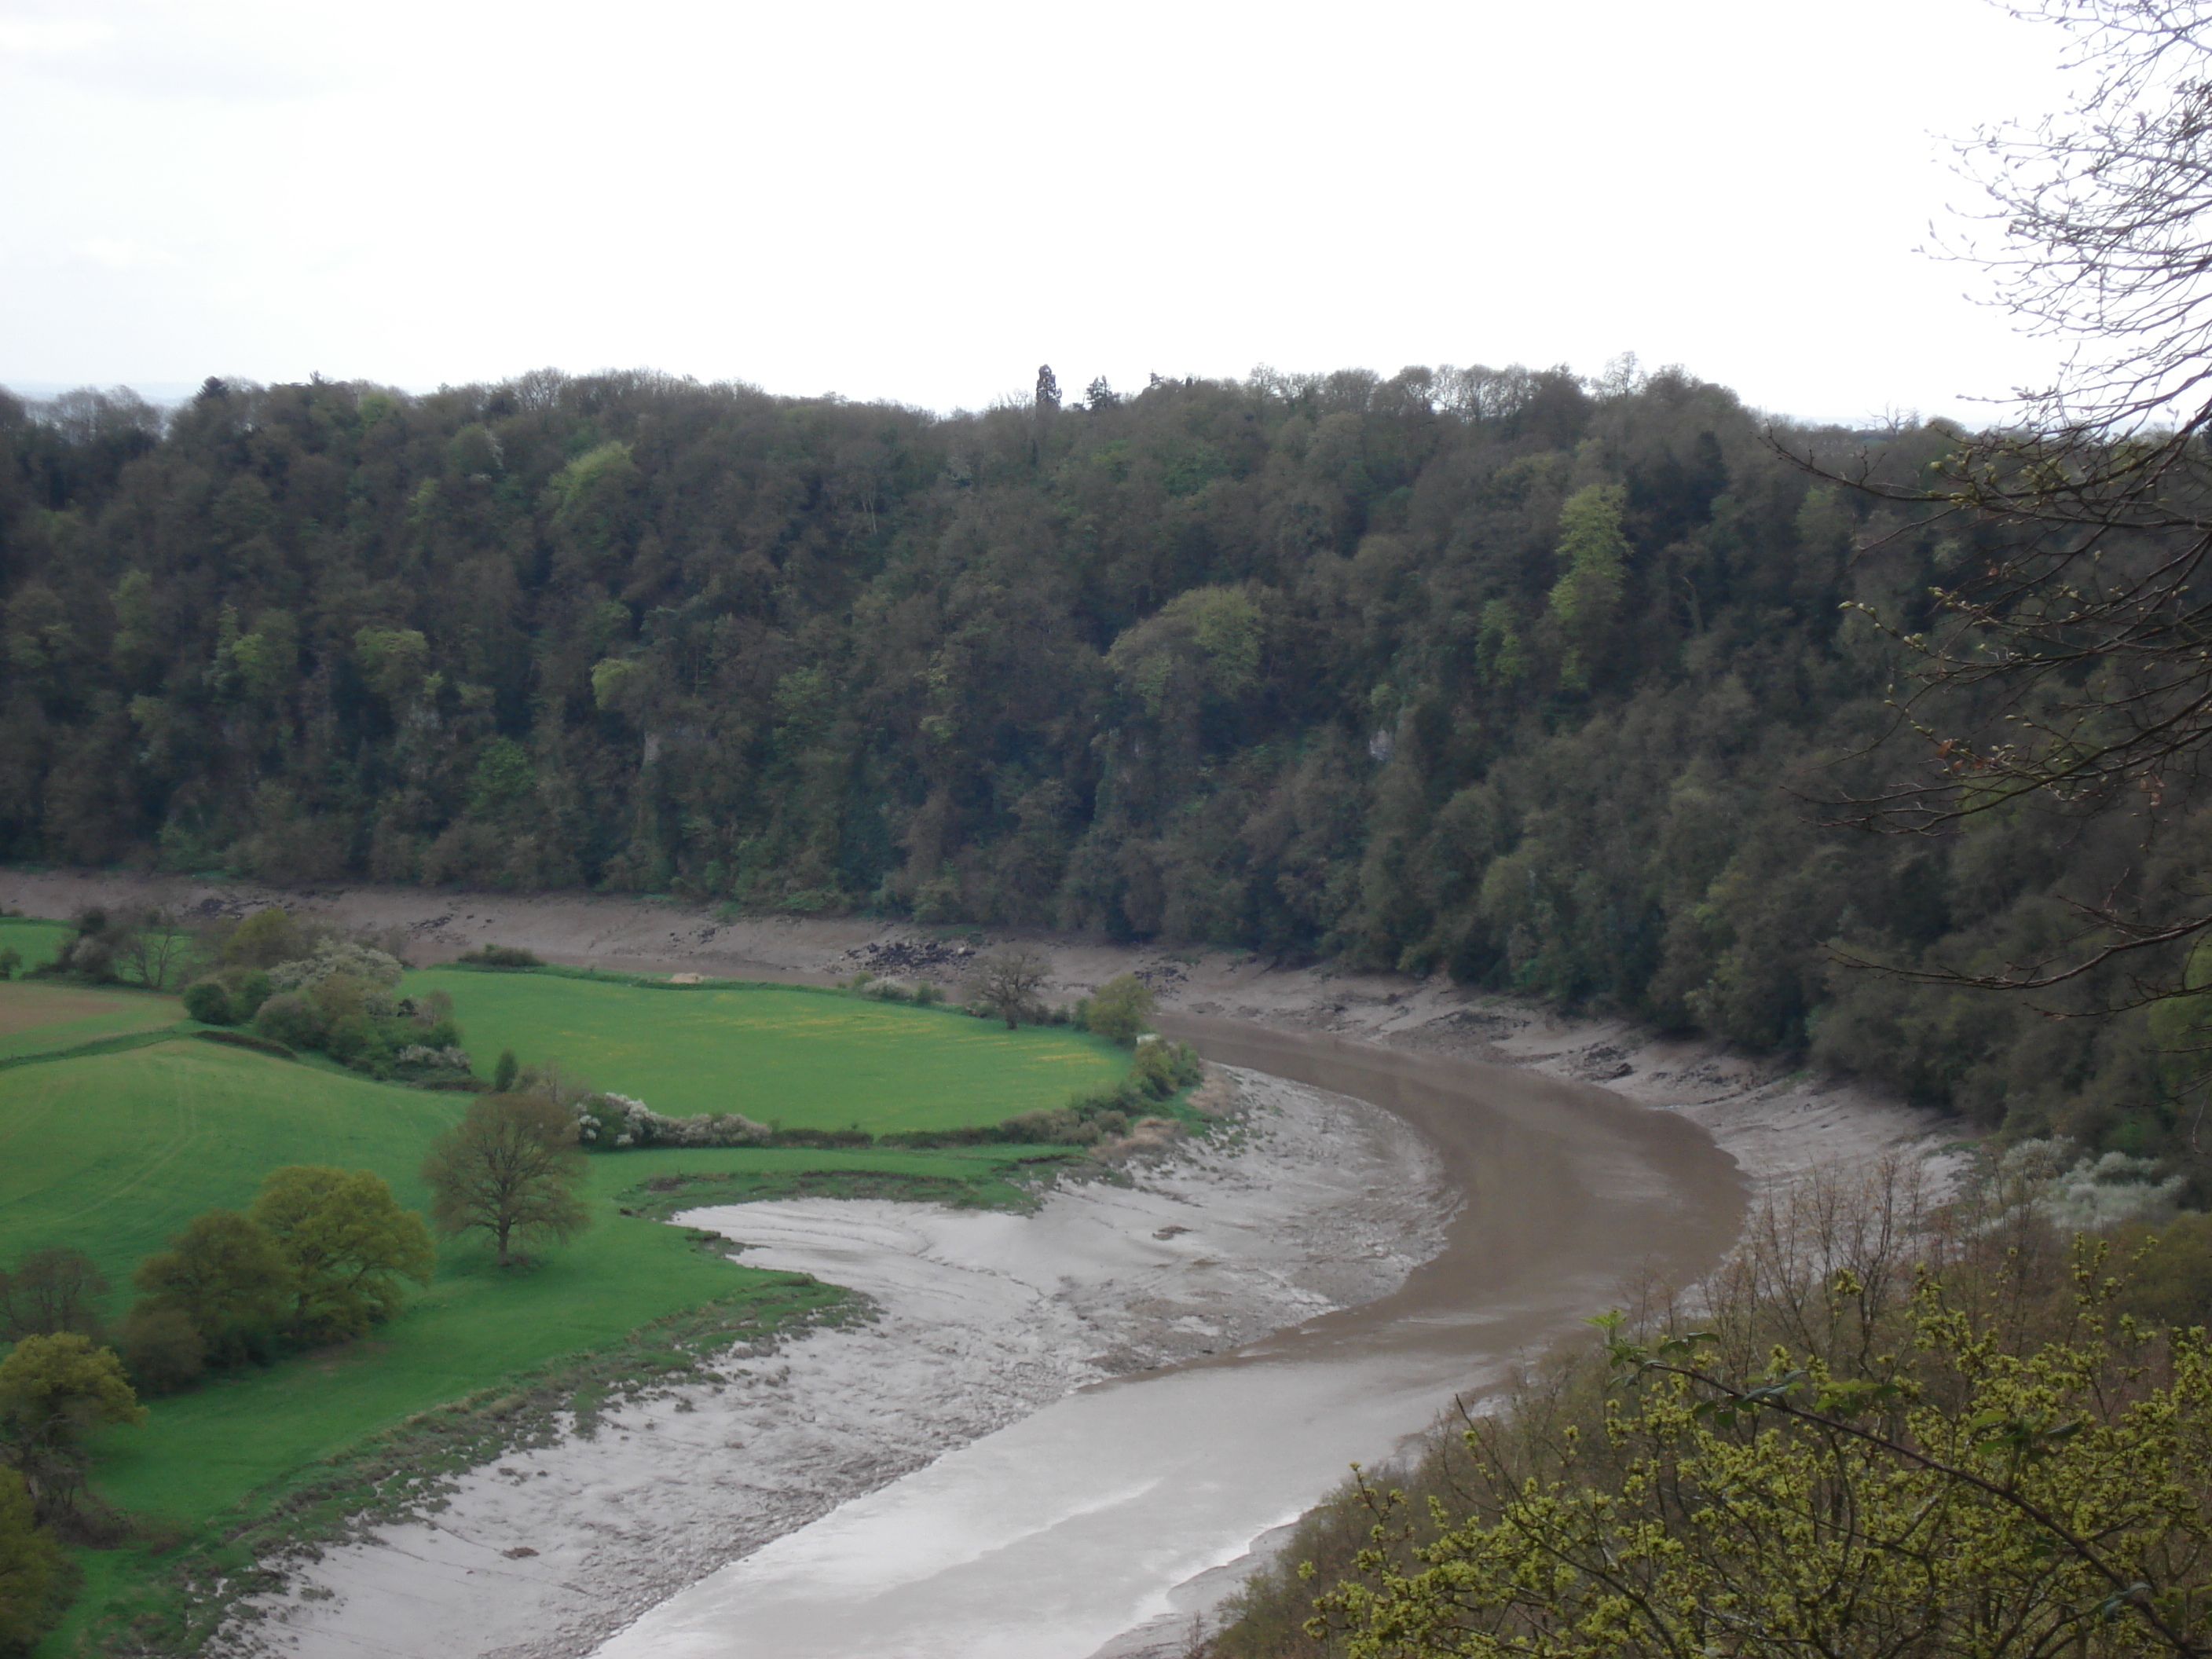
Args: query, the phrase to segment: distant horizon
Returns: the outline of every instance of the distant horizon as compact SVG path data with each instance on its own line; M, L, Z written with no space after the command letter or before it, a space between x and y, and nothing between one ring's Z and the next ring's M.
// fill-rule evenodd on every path
M0 376L0 390L30 403L46 403L68 392L86 390L105 392L129 391L155 407L169 410L190 400L211 377L265 386L305 383L306 374L268 380L220 373L191 380L146 381L119 380L100 381L11 380ZM1698 374L1693 365L1644 365L1648 374L1674 367L1702 381L1727 388L1753 414L1808 427L1835 427L1851 431L1872 430L1899 418L1915 422L1955 416L1899 409L1863 411L1857 415L1808 414L1764 406L1748 398L1723 380ZM875 403L925 411L939 418L984 412L991 404L938 407L912 399L890 397L862 398L830 390L813 392L781 392L742 375L708 378L642 365L629 369L557 370L572 380L606 373L664 373L704 386L734 383L753 386L769 395L801 400L836 397L855 404ZM366 383L417 398L436 394L441 385L407 385L369 375L325 375L322 378L339 383ZM1410 367L1443 368L1441 362L1385 370L1354 364L1318 369L1279 371L1291 374L1327 374L1363 368L1385 380ZM1587 382L1602 371L1584 370L1571 363L1548 362L1541 365L1497 362L1489 368L1562 368ZM503 384L533 370L520 370L511 374L442 382L444 387ZM1079 404L1091 377L1077 381L1059 374L1064 403ZM1261 366L1238 374L1197 375L1191 378L1243 381ZM1143 390L1146 382L1120 383L1107 377L1114 390L1125 395Z

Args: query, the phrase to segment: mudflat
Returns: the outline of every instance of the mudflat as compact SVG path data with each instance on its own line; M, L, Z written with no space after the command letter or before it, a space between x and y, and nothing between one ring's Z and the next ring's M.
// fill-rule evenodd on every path
M1693 1122L1635 1106L1604 1088L1467 1057L1395 1051L1328 1034L1290 1032L1232 1020L1163 1012L1158 1022L1164 1035L1191 1042L1210 1061L1256 1070L1375 1104L1401 1118L1425 1137L1466 1203L1447 1225L1444 1247L1389 1295L1302 1325L1218 1364L1281 1356L1285 1343L1470 1352L1469 1327L1480 1326L1484 1358L1555 1339L1636 1277L1686 1284L1711 1268L1741 1234L1748 1189L1738 1164Z

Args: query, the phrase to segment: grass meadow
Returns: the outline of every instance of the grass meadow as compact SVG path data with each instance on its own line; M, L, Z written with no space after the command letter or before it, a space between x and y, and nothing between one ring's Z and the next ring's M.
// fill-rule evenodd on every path
M474 1237L442 1247L435 1281L369 1339L206 1382L188 1393L154 1400L144 1427L106 1431L96 1443L95 1488L110 1504L163 1526L161 1544L79 1553L84 1592L39 1654L59 1656L120 1609L159 1606L177 1560L254 1515L270 1513L327 1462L441 1405L554 1371L576 1357L617 1349L655 1322L748 1298L762 1325L821 1303L828 1293L787 1276L740 1267L642 1212L669 1209L668 1177L683 1178L702 1203L786 1191L865 1191L884 1182L983 1203L1019 1202L1021 1165L1052 1155L1032 1146L934 1150L651 1149L593 1156L588 1162L592 1228L522 1273L502 1273ZM112 1281L111 1313L128 1306L131 1269L204 1209L247 1206L269 1170L295 1162L375 1170L410 1208L428 1202L416 1172L428 1142L464 1111L467 1097L385 1085L333 1069L196 1040L170 998L40 983L0 988L0 1264L47 1244L84 1249ZM793 1127L939 1127L994 1121L1118 1076L1124 1057L1103 1042L1055 1029L1010 1033L980 1020L778 988L659 991L550 977L431 971L410 978L448 989L481 1071L501 1047L549 1060L673 1114L735 1109ZM106 1040L137 1033L154 1040L119 1049ZM99 1048L34 1059L93 1040Z
M1127 1054L1104 1039L1061 1027L1025 1027L1009 1032L1001 1022L798 988L753 985L660 988L559 975L444 968L410 973L402 990L446 989L454 999L466 1046L483 1074L501 1049L512 1048L524 1063L553 1060L599 1088L624 1093L670 1116L732 1111L788 1128L926 1130L994 1123L1032 1108L1058 1106L1075 1090L1115 1082L1127 1071Z
M0 917L0 949L15 949L21 959L19 972L53 961L71 933L68 925L59 921L19 917Z

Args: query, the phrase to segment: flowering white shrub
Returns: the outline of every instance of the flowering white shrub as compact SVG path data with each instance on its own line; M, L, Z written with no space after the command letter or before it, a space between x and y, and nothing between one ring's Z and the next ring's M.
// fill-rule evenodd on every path
M465 1072L472 1068L472 1060L466 1052L454 1046L433 1048L420 1044L409 1044L399 1049L394 1058L399 1064L432 1066Z
M2130 1220L2160 1215L2173 1207L2186 1181L2180 1174L2158 1180L2159 1164L2112 1151L2094 1158L2080 1156L2076 1144L2063 1138L2023 1140L2005 1151L1996 1170L2001 1193L2027 1196L2036 1210L2056 1227L2067 1231L2099 1231Z
M770 1135L768 1127L737 1113L703 1115L678 1118L657 1114L641 1101L612 1092L586 1097L574 1103L579 1143L604 1149L659 1145L689 1147L728 1146L763 1144Z
M403 965L389 954L355 941L331 940L322 943L310 957L280 963L269 970L270 982L276 991L306 991L331 975L344 974L388 989L398 983L404 972Z

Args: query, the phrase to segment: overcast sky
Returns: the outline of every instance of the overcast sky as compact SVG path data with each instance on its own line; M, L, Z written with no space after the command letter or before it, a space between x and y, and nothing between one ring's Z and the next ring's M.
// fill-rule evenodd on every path
M1945 136L2060 103L2059 38L1980 0L1577 3L1129 0L1111 7L1028 3L491 4L488 0L0 0L0 385L129 384L161 392L221 373L270 381L321 374L419 388L556 368L631 367L950 410L1027 389L1041 361L1073 392L1099 374L1124 388L1160 375L1521 362L1595 372L1619 352L1686 367L1781 413L1856 421L1893 410L1984 417L1984 398L2046 373L2050 352L1972 300L1984 279L1918 252L1976 192L1952 172Z

